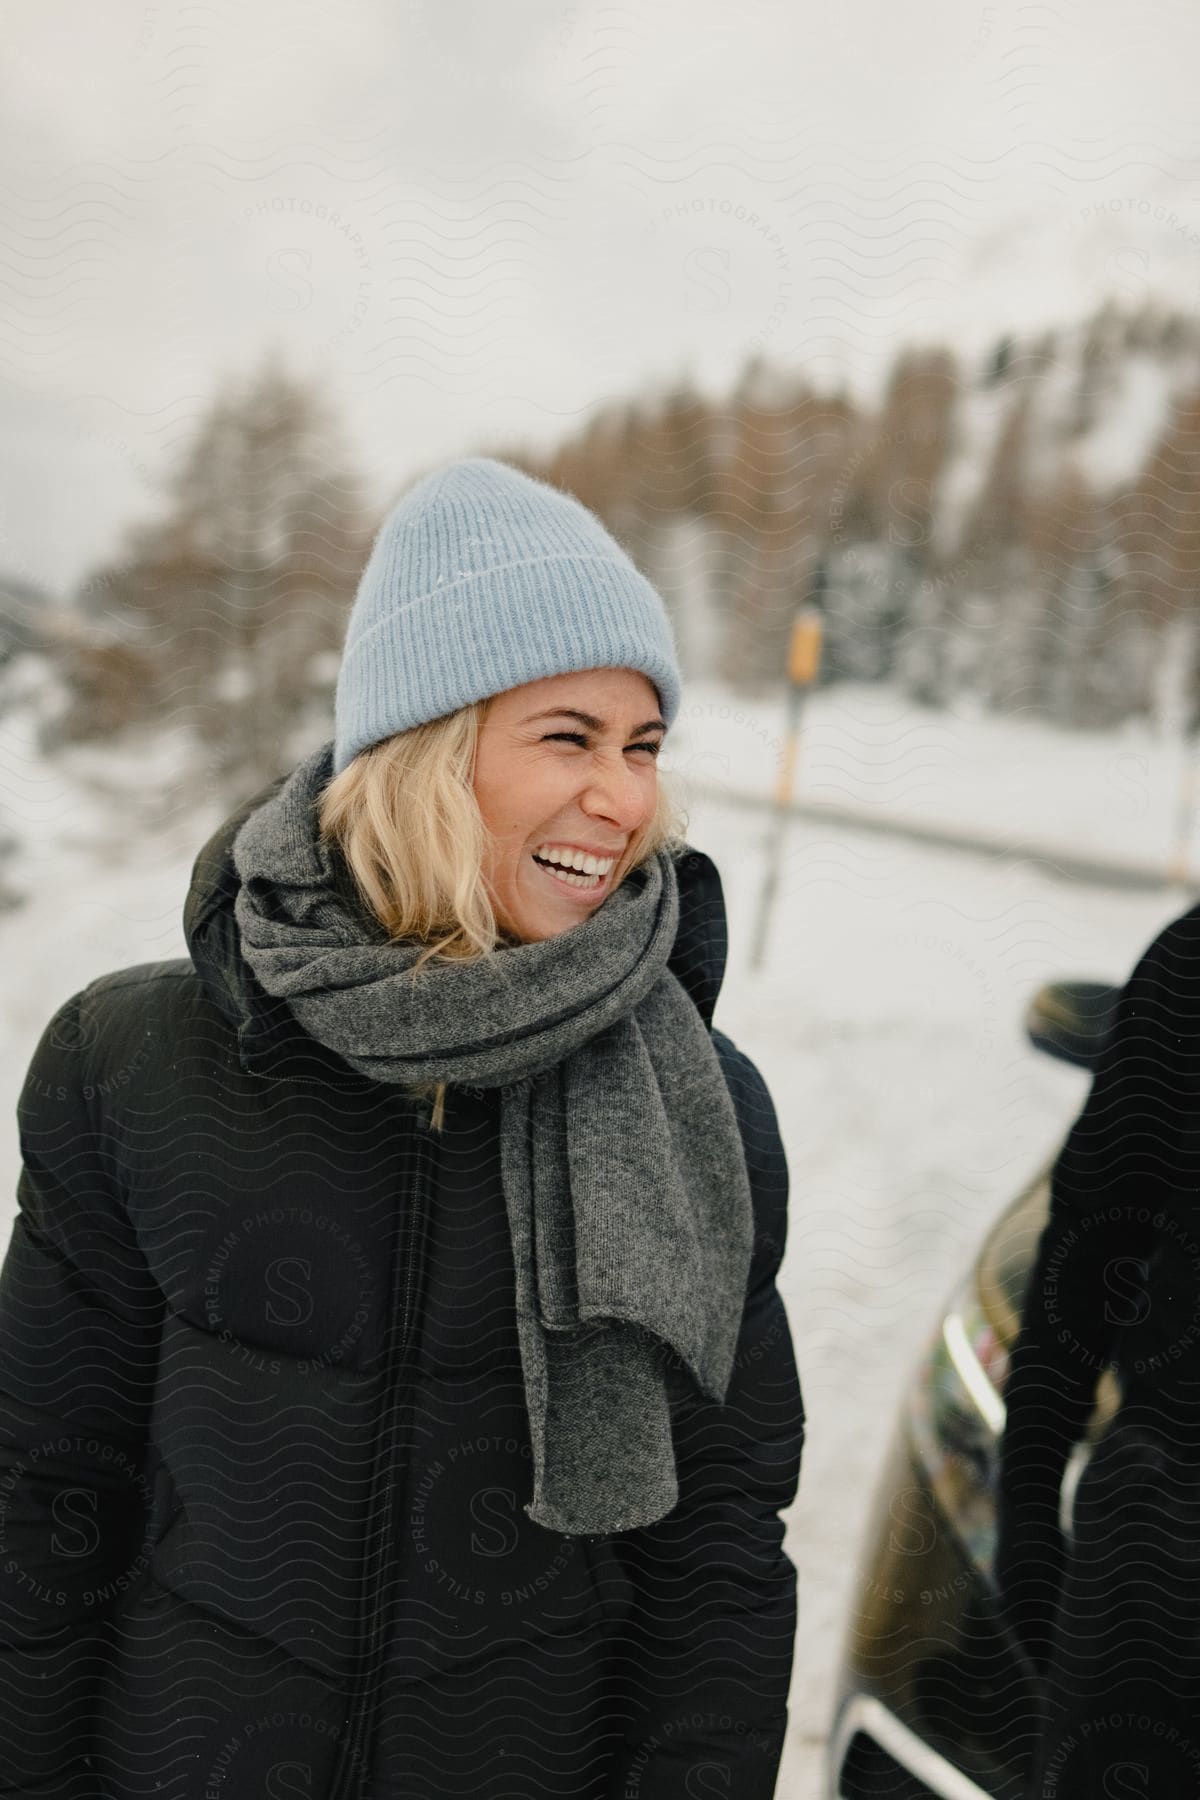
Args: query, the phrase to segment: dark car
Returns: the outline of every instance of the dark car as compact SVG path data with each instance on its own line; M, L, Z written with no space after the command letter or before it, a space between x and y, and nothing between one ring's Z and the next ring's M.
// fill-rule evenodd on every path
M1027 1788L1041 1703L1039 1679L1000 1613L993 1578L999 1440L1004 1422L1003 1386L1029 1274L1048 1209L1052 1159L992 1226L970 1272L951 1294L909 1385L878 1488L860 1566L863 1572L845 1647L828 1760L827 1800L1021 1800ZM1111 1025L1120 988L1096 982L1063 982L1042 989L1029 1007L1025 1028L1036 1047L1079 1066L1092 1068ZM1072 1495L1092 1443L1112 1415L1119 1397L1111 1375L1102 1376L1087 1440L1077 1448L1064 1478L1060 1512L1068 1537Z

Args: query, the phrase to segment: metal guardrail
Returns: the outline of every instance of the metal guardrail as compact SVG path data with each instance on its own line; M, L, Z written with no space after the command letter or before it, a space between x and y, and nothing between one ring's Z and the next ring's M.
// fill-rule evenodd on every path
M1032 840L998 838L953 827L885 817L836 804L813 801L792 801L787 811L790 816L832 824L872 834L897 837L938 848L989 856L1007 862L1032 862L1044 873L1075 882L1139 891L1162 891L1182 884L1168 868L1071 854ZM764 795L745 793L693 782L687 790L699 800L736 807L740 811L777 811L776 800ZM1187 883L1186 892L1193 893L1193 884Z

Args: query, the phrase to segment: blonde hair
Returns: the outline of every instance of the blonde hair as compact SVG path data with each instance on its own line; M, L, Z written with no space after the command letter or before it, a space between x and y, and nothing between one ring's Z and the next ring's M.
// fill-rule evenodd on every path
M451 962L471 961L494 954L504 941L483 871L488 834L472 786L480 727L489 702L482 700L392 736L362 751L326 785L318 803L318 831L343 859L360 901L393 940L416 939L424 945L412 974L435 959ZM632 838L614 871L613 887L662 849L677 857L686 845L687 816L668 776L659 773L657 805L649 821ZM432 1129L443 1129L446 1082L422 1083L408 1090L413 1097L433 1099Z

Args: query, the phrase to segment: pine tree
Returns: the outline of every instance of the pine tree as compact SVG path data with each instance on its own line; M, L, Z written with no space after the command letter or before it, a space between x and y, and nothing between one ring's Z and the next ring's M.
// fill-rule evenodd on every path
M1112 508L1114 540L1126 562L1130 605L1161 646L1194 640L1200 628L1200 388L1193 388L1176 402L1162 434L1140 475L1115 498ZM1192 656L1194 672L1191 712L1200 711L1200 657Z
M1104 507L1090 486L1074 466L1068 464L1047 496L1030 500L1028 541L1040 589L1045 597L1045 636L1040 660L1045 710L1059 723L1082 728L1102 728L1118 723L1136 708L1135 693L1123 658L1128 647L1122 620L1124 591L1107 551Z
M1108 300L1085 325L1080 353L1078 376L1070 410L1064 422L1066 438L1080 436L1092 430L1115 395L1123 359L1131 345L1130 322L1123 318L1114 302Z

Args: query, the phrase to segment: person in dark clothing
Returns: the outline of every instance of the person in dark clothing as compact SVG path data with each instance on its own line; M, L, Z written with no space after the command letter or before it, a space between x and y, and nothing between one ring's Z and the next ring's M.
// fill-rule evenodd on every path
M1200 905L1166 927L1142 957L1124 990L1089 1093L1052 1172L1050 1211L1030 1277L1005 1390L1006 1424L1001 1444L996 1576L1010 1622L1045 1681L1046 1707L1028 1793L1068 1800L1110 1795L1170 1797L1200 1793ZM1086 1435L1100 1373L1113 1369L1121 1400L1084 1467L1073 1498L1069 1541L1060 1526L1060 1487L1071 1449Z
M797 1588L780 1515L797 1495L805 1418L787 1316L776 1283L787 1235L788 1173L774 1108L760 1071L712 1021L727 950L718 870L688 843L654 755L679 706L678 674L663 604L592 515L571 498L485 458L430 475L398 503L377 538L346 633L334 738L235 810L198 854L183 916L189 956L105 974L59 1005L40 1038L19 1101L21 1201L0 1283L0 1794L36 1800L207 1800L300 1794L325 1800L674 1800L703 1791L767 1800L776 1790L794 1648Z

